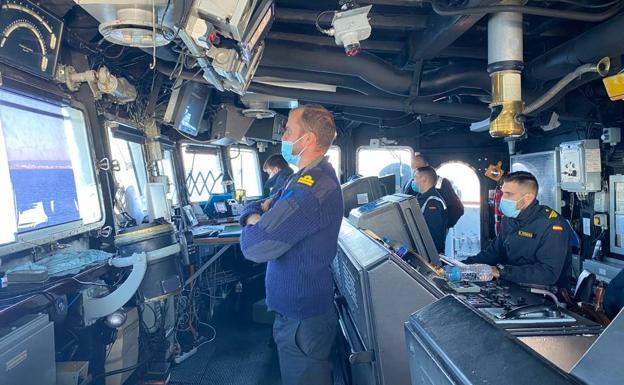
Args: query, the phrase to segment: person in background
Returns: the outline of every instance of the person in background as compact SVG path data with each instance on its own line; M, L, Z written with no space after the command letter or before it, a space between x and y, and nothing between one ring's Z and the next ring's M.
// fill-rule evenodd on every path
M539 186L535 177L528 172L518 171L507 175L502 186L503 196L500 203L500 209L504 215L501 232L487 249L463 261L468 264L479 263L491 265L494 278L499 277L517 283L550 286L556 285L560 289L569 289L571 254L570 239L571 231L565 220L555 211L548 207L540 205L536 198Z
M454 227L464 213L464 208L460 198L457 195L451 183L447 178L439 177L435 184L435 187L447 206L447 224L448 228ZM429 162L425 156L416 152L412 157L411 166L415 175L417 168L429 166ZM417 184L412 177L405 185L403 189L402 193L416 196L420 192Z
M294 172L281 154L274 154L267 158L263 165L263 171L270 176L264 184L265 196L269 196L273 193L279 191L285 184L288 179Z
M417 199L432 237L438 253L444 253L445 249L445 242L447 231L447 207L442 197L435 188L435 184L438 179L436 171L429 165L424 167L419 167L414 175L413 179L417 186L420 192L417 196Z
M283 385L330 385L333 381L329 357L335 338L337 326L337 316L333 305L334 293L330 265L337 252L338 235L344 211L342 193L336 173L325 155L336 135L336 130L332 114L320 105L307 105L291 111L282 140L281 151L287 162L301 169L291 177L286 184L267 199L249 204L243 210L240 217L242 229L240 244L244 257L256 263L268 262L265 280L267 307L276 313L273 334L278 350Z

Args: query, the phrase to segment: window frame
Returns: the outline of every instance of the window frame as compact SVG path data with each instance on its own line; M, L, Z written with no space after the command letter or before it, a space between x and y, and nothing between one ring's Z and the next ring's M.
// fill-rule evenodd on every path
M223 191L226 192L227 190L223 184L223 178L225 174L225 165L222 158L221 147L213 145L202 145L187 141L182 141L179 146L180 150L180 156L182 164L184 187L189 204L204 202L206 200L199 200L195 201L191 199L191 195L187 183L188 172L186 164L184 160L184 155L187 153L213 154L217 157L220 166L221 176L218 180L217 178L215 183L223 185ZM192 151L188 152L189 147Z
M39 229L35 229L16 234L14 241L0 245L0 257L56 241L61 239L86 233L92 230L100 228L103 226L106 220L106 214L99 171L97 164L98 159L94 147L93 132L86 106L80 102L70 98L62 99L38 97L30 93L9 87L2 87L2 90L42 102L56 105L62 107L68 107L76 109L82 113L84 120L84 126L91 161L92 171L98 198L101 216L99 220L90 224L84 224L82 219Z
M146 183L149 183L149 174L147 170L147 164L144 144L146 140L145 136L141 131L125 125L120 124L116 127L110 126L106 128L110 131L106 133L108 141L108 153L113 161L112 144L110 140L111 137L115 139L126 141L128 151L133 167L135 181L138 189L139 195L142 199L146 199L146 194L144 190L144 186L141 186L141 181L137 172L137 163L133 152L130 146L130 143L136 144L140 146L143 162L142 169L146 179ZM144 210L147 211L147 201L145 201L145 205ZM113 171L113 179L115 171Z
M254 156L255 161L256 165L256 183L259 191L259 195L253 195L247 196L247 199L253 199L262 198L263 194L262 172L259 157L258 152L255 148L246 146L244 147L240 146L235 147L239 151L251 152ZM227 149L228 153L228 157L230 162L230 167L232 171L231 177L234 184L235 189L238 189L235 178L234 173L233 162L238 158L232 158L231 150L236 146L229 146Z

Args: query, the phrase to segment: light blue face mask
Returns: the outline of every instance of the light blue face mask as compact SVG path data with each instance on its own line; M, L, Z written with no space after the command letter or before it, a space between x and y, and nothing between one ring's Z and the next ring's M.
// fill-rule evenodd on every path
M418 184L413 180L411 182L411 186L412 190L416 193L419 193L420 192Z
M500 202L499 207L502 213L506 216L511 218L515 218L520 214L521 210L517 208L517 202L512 200L502 198Z
M305 151L305 147L298 155L293 154L294 146L297 142L303 138L302 136L294 142L286 141L282 141L281 148L281 153L284 158L288 163L298 167L298 165L301 159L301 154Z

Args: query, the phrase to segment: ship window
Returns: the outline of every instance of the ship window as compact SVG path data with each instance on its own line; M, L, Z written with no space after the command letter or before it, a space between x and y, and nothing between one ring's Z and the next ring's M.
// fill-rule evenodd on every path
M190 201L194 203L207 201L212 193L223 193L225 190L222 183L223 173L223 168L218 148L206 146L197 146L183 145L182 150L186 186Z
M254 150L249 148L233 147L235 146L229 148L234 184L236 189L244 189L246 197L260 197L262 194L262 186L258 156L257 152Z
M333 167L335 171L338 178L340 179L341 171L341 151L340 147L336 146L332 146L328 149L327 154L329 162Z
M100 194L95 173L85 116L81 110L32 98L0 89L0 185L0 203L3 215L0 231L0 245L23 239L35 239L58 236L61 232L71 231L100 222L103 218Z
M446 252L448 256L463 259L469 256L475 255L480 252L481 248L480 225L481 227L481 207L480 184L479 177L473 168L462 162L456 161L452 161L443 164L437 169L437 173L450 181L464 206L464 214L453 228L449 229L446 241Z
M117 209L126 212L135 219L137 223L141 223L147 214L147 207L145 193L145 188L147 181L147 175L142 145L136 141L132 141L118 135L112 128L109 132L109 140L112 159L116 160L119 164L120 170L114 173L117 191L116 192L116 201L121 205Z
M403 185L405 185L412 175L411 168L410 168L413 151L410 147L400 146L370 147L358 147L356 158L357 173L363 176L382 176L391 174L395 174L396 187L396 191L401 191Z

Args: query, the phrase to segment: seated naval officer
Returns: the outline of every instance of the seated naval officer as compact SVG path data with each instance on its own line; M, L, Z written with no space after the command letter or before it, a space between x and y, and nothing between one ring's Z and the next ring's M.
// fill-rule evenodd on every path
M300 171L292 175L285 186L264 201L249 204L242 211L240 222L243 227L240 241L243 254L248 259L258 263L268 262L266 274L266 301L268 308L276 312L273 334L277 347L283 384L332 384L332 376L329 358L336 332L337 318L333 305L333 283L330 271L330 265L337 251L337 241L344 208L341 189L335 172L325 155L336 135L335 124L331 113L322 106L308 105L291 110L282 140L282 154L289 163L299 167Z
M502 187L503 195L500 205L503 216L501 232L487 249L472 257L466 258L465 263L481 263L491 265L494 276L518 283L550 286L555 285L561 288L567 288L569 284L571 249L569 245L570 229L564 219L555 211L548 207L540 205L536 198L538 191L538 183L535 177L527 172L520 171L507 174Z
M264 185L265 190L265 196L268 196L280 190L294 172L281 154L273 154L263 163L263 171L267 173L269 177Z
M417 196L417 199L432 237L438 253L444 253L447 230L447 208L445 202L435 187L438 176L435 170L430 166L417 168L413 178L420 192Z

